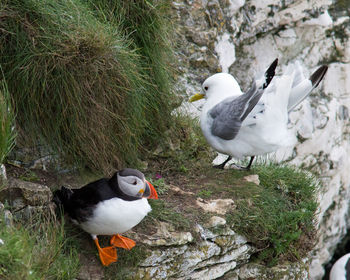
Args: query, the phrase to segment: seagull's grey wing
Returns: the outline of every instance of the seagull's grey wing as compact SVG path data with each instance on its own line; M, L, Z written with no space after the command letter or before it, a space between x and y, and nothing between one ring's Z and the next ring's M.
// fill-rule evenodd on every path
M238 97L230 97L221 102L212 108L209 112L210 116L214 119L211 128L211 133L216 136L226 140L232 140L237 134L240 128L243 121L250 112L254 107L261 97L264 90L262 88L256 89L255 81L251 89L247 93L242 95Z
M213 107L209 112L210 116L214 119L211 127L211 132L212 134L225 140L231 140L235 138L240 129L241 125L243 121L252 110L257 103L260 99L263 93L265 88L268 86L275 74L275 69L277 65L278 60L276 59L270 66L265 73L265 79L263 85L257 88L255 80L248 92L244 94L237 97L230 97L224 100Z
M236 110L243 105L237 98L229 98L218 104L212 108L209 112L210 116L214 119L211 128L211 133L216 136L221 138L227 140L233 139L237 134L241 126L240 115L241 115L240 110Z

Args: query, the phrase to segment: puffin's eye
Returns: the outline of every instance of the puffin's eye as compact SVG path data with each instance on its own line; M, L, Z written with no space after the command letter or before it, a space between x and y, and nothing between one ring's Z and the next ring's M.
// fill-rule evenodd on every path
M207 91L208 90L208 86L206 86L203 88Z
M136 185L137 185L137 180L136 180L131 184Z

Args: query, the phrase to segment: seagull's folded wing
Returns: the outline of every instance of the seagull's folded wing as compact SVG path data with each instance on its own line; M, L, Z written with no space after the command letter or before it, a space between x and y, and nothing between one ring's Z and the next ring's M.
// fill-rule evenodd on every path
M211 128L211 133L216 136L225 140L231 140L235 138L240 129L242 123L258 102L260 99L264 91L268 86L273 78L275 74L275 70L278 63L278 59L275 59L265 72L263 82L261 85L257 86L257 82L253 81L252 85L248 92L244 94L237 97L230 97L217 104L209 111L209 115L211 116L213 120Z
M251 111L257 103L261 97L265 89L261 88L257 89L254 81L254 83L250 90L245 94L241 95L237 97L230 97L224 100L213 107L209 112L209 113L213 120L211 128L211 132L212 134L225 140L230 140L234 139L238 132L240 128L243 121Z

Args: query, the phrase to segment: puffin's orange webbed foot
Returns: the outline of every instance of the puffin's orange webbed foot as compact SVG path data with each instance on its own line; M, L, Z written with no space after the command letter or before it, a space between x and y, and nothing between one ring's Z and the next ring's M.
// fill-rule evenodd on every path
M104 266L107 266L111 264L112 263L117 261L117 251L115 247L114 246L104 247L106 248L101 248L99 244L97 237L94 241L98 249L101 262Z
M136 244L136 242L131 239L122 236L118 234L112 236L110 241L111 245L129 250L131 250Z

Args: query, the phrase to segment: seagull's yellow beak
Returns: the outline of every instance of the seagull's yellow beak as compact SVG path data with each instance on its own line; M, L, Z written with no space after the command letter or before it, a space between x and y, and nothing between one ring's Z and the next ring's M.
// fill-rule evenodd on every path
M192 96L189 100L189 102L193 102L204 98L205 96L205 95L200 93L196 93L196 94Z

